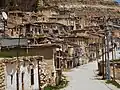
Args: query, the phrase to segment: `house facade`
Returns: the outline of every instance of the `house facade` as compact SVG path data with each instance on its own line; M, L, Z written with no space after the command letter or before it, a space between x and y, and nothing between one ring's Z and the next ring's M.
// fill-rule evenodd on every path
M4 84L0 84L5 86L0 88L4 88L1 90L11 90L9 89L18 90L38 90L40 88L45 88L43 87L49 84L50 85L59 85L61 79L62 73L61 66L61 56L58 55L60 54L54 54L57 52L57 48L61 48L60 47L59 45L54 45L48 44L44 45L30 45L28 49L28 54L33 56L20 57L16 58L6 58L1 60L1 73L3 73L4 74L0 77L5 77L0 82ZM59 67L57 67L57 65L55 63L59 64ZM35 56L36 55L38 56Z
M44 61L43 63L42 57L34 56L35 57L31 56L30 56L26 58L24 57L19 57L19 60L16 59L18 58L10 58L1 60L1 61L4 65L1 64L1 66L4 66L4 70L2 72L4 76L3 80L2 81L4 84L4 88L0 90L37 90L42 87L42 85L47 83L48 82L47 79L48 81L47 73L45 67L46 67ZM41 79L42 75L47 77L44 78L44 80ZM45 83L42 82L44 81Z
M30 23L18 26L17 29L18 31L14 31L17 30L14 28L10 30L9 31L9 36L14 37L19 37L20 34L22 37L33 37L41 35L45 35L48 36L52 35L52 37L55 36L57 36L61 34L62 35L66 34L67 32L67 27L65 25L57 23L47 22L35 22L37 23L32 23L34 24Z

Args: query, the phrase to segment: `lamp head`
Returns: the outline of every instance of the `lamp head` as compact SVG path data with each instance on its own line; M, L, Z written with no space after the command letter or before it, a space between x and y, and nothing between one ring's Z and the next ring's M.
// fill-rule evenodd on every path
M7 20L8 16L7 16L6 12L2 12L2 15L5 20Z

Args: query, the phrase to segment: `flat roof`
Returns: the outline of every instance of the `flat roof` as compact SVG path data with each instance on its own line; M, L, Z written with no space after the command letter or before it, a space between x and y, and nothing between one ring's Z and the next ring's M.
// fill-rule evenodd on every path
M40 21L33 23L35 24L57 24L61 25L66 26L66 25L60 23L54 22L38 22Z
M31 47L56 47L60 48L60 45L56 44L50 44L46 43L48 44L38 44L28 45Z

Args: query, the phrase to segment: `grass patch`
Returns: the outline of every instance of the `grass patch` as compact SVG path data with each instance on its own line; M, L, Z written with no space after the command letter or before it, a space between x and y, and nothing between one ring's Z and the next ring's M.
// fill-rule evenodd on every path
M120 62L120 59L116 59L111 61L112 63L112 61L116 62Z
M71 72L73 70L69 69L65 69L62 71L67 72Z
M119 84L115 81L110 80L106 81L107 84L111 84L117 87L118 88L120 88L120 84Z
M44 88L44 90L59 90L66 87L67 86L69 81L67 81L66 76L62 76L62 79L59 85L55 86L53 86L49 85Z

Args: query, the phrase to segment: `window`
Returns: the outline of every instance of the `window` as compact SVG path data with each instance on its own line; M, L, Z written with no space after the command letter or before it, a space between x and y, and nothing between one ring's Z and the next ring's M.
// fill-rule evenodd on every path
M41 29L39 29L39 35L41 33Z
M37 20L37 17L36 16L32 16L33 21L34 20Z
M19 73L17 71L16 76L17 86L17 90L19 90Z
M43 18L43 22L45 20L44 16Z
M44 30L44 33L47 34L50 32L48 30Z
M60 60L61 59L57 58L56 63L57 63L56 68L59 68L60 66L60 62L59 64Z
M54 72L52 72L52 77L54 77Z
M11 75L11 86L13 82L13 75Z
M35 33L37 33L37 28L35 28Z
M31 85L34 85L34 69L31 69Z
M24 81L24 72L22 72L22 84Z
M13 29L11 32L11 36L13 36Z
M54 35L55 34L58 34L58 30L53 30Z
M25 67L25 62L24 60L23 67Z

